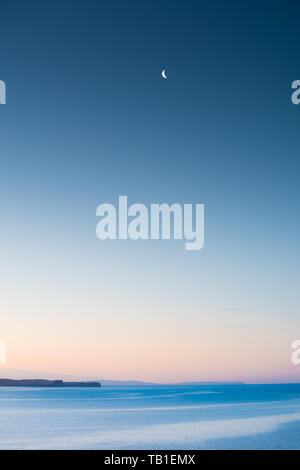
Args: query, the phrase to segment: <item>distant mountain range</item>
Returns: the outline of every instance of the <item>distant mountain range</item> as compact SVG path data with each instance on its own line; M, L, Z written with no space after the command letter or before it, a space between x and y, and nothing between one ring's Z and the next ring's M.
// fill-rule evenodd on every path
M57 374L40 372L36 372L25 370L10 369L0 367L0 378L15 380L47 380L54 381L58 379L72 382L76 382L80 381L89 382L93 381L100 382L102 386L156 386L169 385L165 383L148 382L129 380L110 380L100 379L96 377L82 376L76 376L65 374ZM190 382L180 382L175 384L184 386L193 385L230 385L245 384L242 382L195 381Z

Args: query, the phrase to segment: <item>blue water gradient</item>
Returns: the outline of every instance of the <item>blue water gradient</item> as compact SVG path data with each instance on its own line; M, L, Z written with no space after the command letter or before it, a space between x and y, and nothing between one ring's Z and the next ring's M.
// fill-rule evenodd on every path
M7 449L188 449L300 449L300 384L283 384L281 385L258 385L190 386L178 385L166 386L110 387L81 389L77 388L64 389L46 388L0 388L0 449Z

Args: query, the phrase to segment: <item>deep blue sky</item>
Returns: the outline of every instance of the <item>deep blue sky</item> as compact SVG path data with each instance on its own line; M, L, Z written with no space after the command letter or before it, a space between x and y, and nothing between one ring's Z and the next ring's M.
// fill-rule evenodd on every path
M281 372L289 367L289 343L298 324L299 306L299 164L300 107L291 105L291 82L300 78L299 42L299 2L265 1L238 2L174 1L64 1L15 2L1 5L0 54L0 78L7 83L7 106L0 106L0 163L3 278L9 291L24 295L24 313L7 297L3 306L6 317L36 322L39 315L54 316L73 310L67 300L78 296L78 316L87 314L84 306L90 302L93 315L106 315L97 294L110 306L110 298L120 298L120 305L112 309L136 320L137 315L149 318L162 302L168 305L168 315L187 317L199 334L209 312L220 329L216 336L228 335L228 344L240 337L239 322L248 319L243 328L272 331L270 343L282 348L276 357ZM95 238L96 206L102 202L116 203L119 194L127 194L130 202L206 203L206 243L203 252L186 253L182 242L101 242ZM151 313L129 303L133 297L152 304ZM180 372L177 378L193 378L202 371L194 368L189 377ZM58 296L57 303L49 313L49 299ZM267 375L269 360L266 356L261 373ZM226 335L220 327L232 316ZM5 327L9 338L13 332L8 319ZM160 77L164 67L169 75L166 81ZM234 374L229 358L228 374ZM42 304L33 304L38 294ZM141 335L145 326L141 325L137 335ZM120 376L116 365L113 375ZM40 335L44 324L37 327Z

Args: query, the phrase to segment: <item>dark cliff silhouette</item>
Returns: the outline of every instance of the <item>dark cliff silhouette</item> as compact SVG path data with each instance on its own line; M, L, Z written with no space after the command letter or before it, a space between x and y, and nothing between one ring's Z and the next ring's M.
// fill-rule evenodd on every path
M57 387L61 388L66 387L101 387L101 382L65 382L62 380L55 380L33 379L16 380L10 379L0 379L0 387Z

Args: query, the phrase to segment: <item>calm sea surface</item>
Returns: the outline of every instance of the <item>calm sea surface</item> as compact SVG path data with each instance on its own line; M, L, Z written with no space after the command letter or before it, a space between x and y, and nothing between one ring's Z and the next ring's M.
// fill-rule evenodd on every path
M178 386L117 387L60 389L50 388L0 388L0 449L180 449L300 449L300 384L283 385Z

